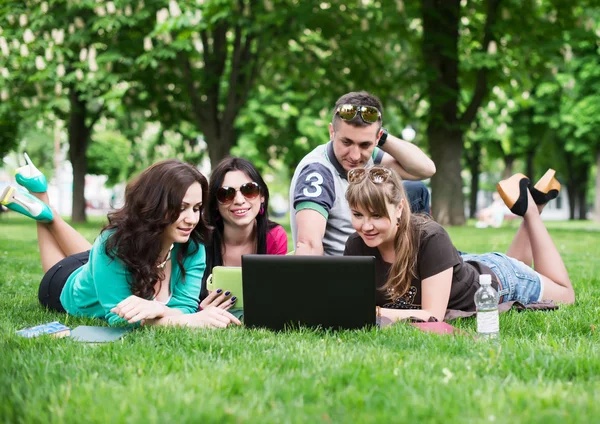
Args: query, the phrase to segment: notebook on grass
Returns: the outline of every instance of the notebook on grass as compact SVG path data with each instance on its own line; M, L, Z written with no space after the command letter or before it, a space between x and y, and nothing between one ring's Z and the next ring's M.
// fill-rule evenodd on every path
M71 338L78 342L97 343L113 342L120 339L131 330L131 328L121 327L110 327L88 326L79 326L71 331Z

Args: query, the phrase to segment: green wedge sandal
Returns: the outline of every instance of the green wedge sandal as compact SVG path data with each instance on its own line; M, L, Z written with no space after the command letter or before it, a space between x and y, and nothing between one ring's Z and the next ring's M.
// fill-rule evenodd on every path
M15 176L17 183L24 187L33 193L47 192L47 181L45 176L35 166L30 159L26 152L24 155L27 165L20 167L15 170Z
M50 208L43 202L29 193L26 193L13 186L10 185L5 188L0 196L0 203L10 209L41 222L50 222L53 218L53 214Z

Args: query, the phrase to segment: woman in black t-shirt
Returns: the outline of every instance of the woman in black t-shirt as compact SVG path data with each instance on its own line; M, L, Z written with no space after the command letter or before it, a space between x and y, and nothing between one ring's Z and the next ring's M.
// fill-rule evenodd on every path
M442 321L447 309L474 311L474 295L479 287L479 274L491 274L494 288L500 293L500 303L516 300L526 304L546 299L564 303L573 303L575 296L566 268L540 217L541 210L547 201L557 196L560 188L552 169L533 187L525 176L518 174L498 184L498 189L504 201L514 213L521 215L524 219L506 255L497 252L475 255L460 254L453 245L445 229L427 216L411 214L400 178L388 168L378 166L368 169L361 168L351 170L348 175L349 185L346 196L352 212L352 224L357 233L348 238L344 255L376 256L378 292L377 296L378 314L393 321L414 317L426 320L432 316ZM534 259L536 264L535 272L530 266Z

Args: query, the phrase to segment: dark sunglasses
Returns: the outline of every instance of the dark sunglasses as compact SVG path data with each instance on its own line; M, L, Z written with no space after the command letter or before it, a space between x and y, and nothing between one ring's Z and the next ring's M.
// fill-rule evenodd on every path
M224 186L219 188L216 192L216 196L217 200L220 204L227 204L232 203L234 199L238 190L245 198L250 200L255 198L259 196L260 192L260 186L255 182L249 182L242 185L237 189L233 187Z
M381 116L381 112L377 108L370 106L357 106L349 104L343 104L336 109L336 113L340 116L341 119L345 121L351 121L359 114L364 122L369 123L375 123Z
M368 176L371 181L375 184L379 184L384 183L391 177L392 172L390 169L378 167L379 168L372 168L368 169L362 168L354 168L348 172L348 182L354 184L359 183L365 179Z

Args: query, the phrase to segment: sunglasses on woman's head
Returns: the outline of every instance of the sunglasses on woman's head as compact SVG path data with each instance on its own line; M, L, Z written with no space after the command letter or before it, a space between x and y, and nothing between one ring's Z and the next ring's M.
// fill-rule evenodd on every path
M384 183L391 177L392 173L391 169L385 168L372 168L368 169L364 168L354 168L348 172L348 182L354 184L359 183L365 179L368 176L371 181L375 184L379 184Z
M246 199L250 200L254 199L259 196L260 192L260 186L255 182L249 182L242 185L237 189L233 187L224 186L219 188L216 192L216 196L217 200L220 204L229 204L233 201L238 190Z
M345 104L340 106L336 109L336 113L339 115L342 120L347 121L352 121L358 113L364 122L369 123L375 123L381 116L381 112L376 108L372 106L358 106L349 104Z

